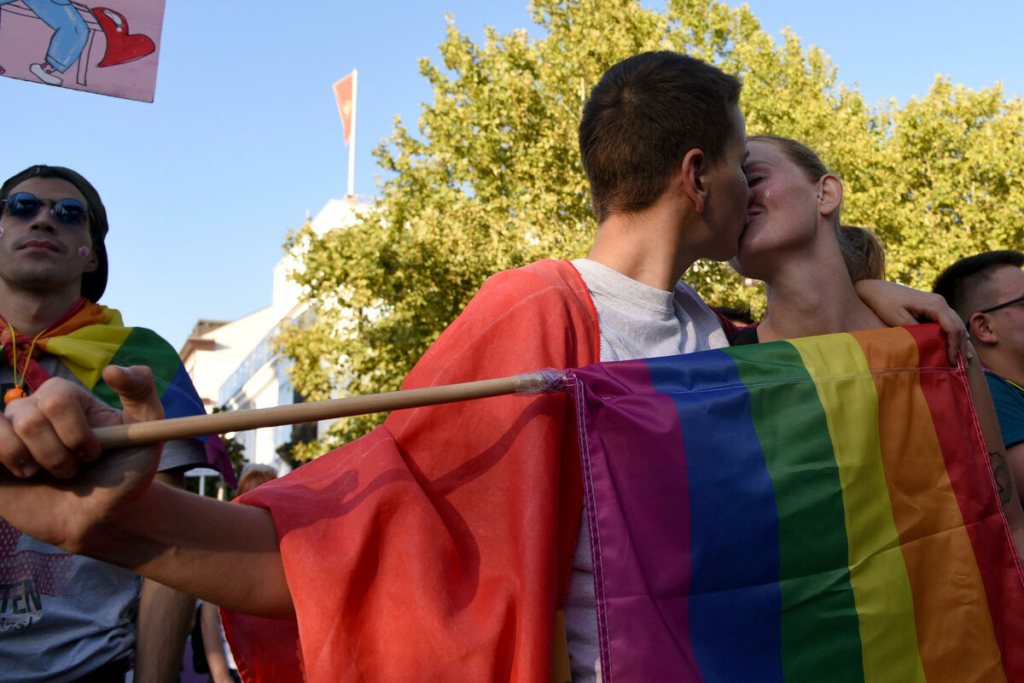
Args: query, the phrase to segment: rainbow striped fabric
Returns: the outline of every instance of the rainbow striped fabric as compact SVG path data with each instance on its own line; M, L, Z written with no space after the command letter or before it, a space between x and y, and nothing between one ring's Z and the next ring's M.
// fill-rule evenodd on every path
M967 682L1024 680L1024 577L999 503L963 367L951 368L945 359L945 341L935 325L801 339L651 360L600 364L568 373L578 415L597 598L602 673L605 683L659 680L725 682L814 681Z
M38 345L41 350L57 356L82 384L107 404L117 408L121 407L120 398L102 380L102 371L109 365L128 366L141 364L151 368L167 419L205 413L205 408L177 353L164 339L150 329L124 326L119 311L101 306L105 316L103 323L83 326L67 334L42 340Z
M81 299L59 320L35 339L22 336L13 337L13 329L0 317L0 341L5 359L11 364L17 359L17 372L23 376L25 385L34 392L50 377L33 358L43 352L54 355L79 381L99 399L116 408L121 409L120 397L102 380L102 371L109 365L127 366L142 365L151 368L166 418L205 414L205 407L176 351L161 337L150 329L124 327L119 311ZM237 482L231 462L219 436L197 438L204 446L209 466L219 471L230 485L235 486Z

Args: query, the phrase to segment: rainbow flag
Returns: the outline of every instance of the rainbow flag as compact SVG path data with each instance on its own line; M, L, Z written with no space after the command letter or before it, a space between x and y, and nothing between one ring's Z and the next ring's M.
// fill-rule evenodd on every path
M50 377L30 356L32 351L51 353L89 390L98 398L114 408L122 408L119 396L102 380L102 371L109 365L127 366L142 365L151 368L166 418L205 414L205 407L176 351L158 334L149 329L124 327L119 311L80 299L65 315L36 339L20 336L12 340L12 330L0 317L0 340L6 360L13 364L15 357L12 346L18 347L18 372L23 374L27 386L34 391ZM229 485L237 485L234 469L219 436L198 438L204 445L208 465L220 471Z
M755 345L668 358L600 364L568 373L577 409L597 595L603 681L769 682L774 681L966 682L1024 681L1024 578L995 489L963 367L948 367L944 339L936 326L920 326Z
M122 326L120 312L101 306L106 316L104 323L81 327L65 335L50 338L41 346L48 352L59 356L64 365L95 395L106 404L121 409L120 397L102 380L102 370L108 365L128 366L143 365L151 368L166 418L172 418L206 414L206 409L176 351L158 334L146 328ZM230 486L237 486L235 472L221 440L217 435L196 439L204 444L208 465L219 471Z
M102 370L109 365L127 366L144 365L152 369L157 390L164 408L166 419L206 413L205 408L176 351L161 337L150 329L135 327L123 327L119 311L103 307L107 317L105 323L81 327L65 335L50 338L39 344L41 349L58 356L64 364L82 384L108 405L121 409L121 402L116 393L102 380Z

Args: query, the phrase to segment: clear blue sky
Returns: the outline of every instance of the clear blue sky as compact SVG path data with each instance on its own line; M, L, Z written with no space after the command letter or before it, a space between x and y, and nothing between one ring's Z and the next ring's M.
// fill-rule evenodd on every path
M167 3L155 104L143 104L0 78L0 119L6 132L0 174L4 178L34 163L65 165L81 171L100 189L110 216L110 282L102 302L123 312L126 324L153 327L179 349L198 318L233 320L271 303L271 272L288 229L301 226L307 209L314 214L330 199L345 194L348 155L330 85L356 66L360 70L355 192L375 195L377 170L369 152L390 130L397 114L413 129L421 106L432 94L417 70L417 57L436 58L449 12L459 29L480 40L485 23L505 33L516 27L532 28L525 0L314 1L301 3L174 0ZM925 93L939 72L975 90L1001 82L1008 93L1024 92L1024 5L1011 1L937 2L863 0L858 3L752 0L752 10L771 35L790 25L806 45L817 45L833 58L843 83L857 83L869 103L893 96L902 102Z

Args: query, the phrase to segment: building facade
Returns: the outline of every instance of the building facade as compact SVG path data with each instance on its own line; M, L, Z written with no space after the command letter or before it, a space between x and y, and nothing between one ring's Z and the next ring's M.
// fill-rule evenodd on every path
M305 324L311 314L300 300L301 288L289 278L289 274L302 267L301 254L287 253L273 269L273 291L271 305L233 321L199 320L180 352L184 364L208 410L244 410L288 405L302 400L288 379L289 361L273 352L273 338L284 325ZM289 425L230 434L243 448L243 454L248 462L270 465L284 475L293 465L287 455L291 443L319 438L331 424L329 420L313 425ZM341 200L331 200L309 223L316 234L350 227L360 220L361 215L372 208L372 199L354 196Z

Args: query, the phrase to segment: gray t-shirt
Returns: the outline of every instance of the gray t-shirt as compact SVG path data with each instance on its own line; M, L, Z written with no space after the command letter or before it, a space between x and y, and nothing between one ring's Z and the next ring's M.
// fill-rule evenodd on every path
M133 655L135 640L134 625L142 579L131 572L102 562L71 554L21 534L0 517L0 681L61 683L75 680L104 665ZM197 440L166 442L161 455L160 471L203 465L206 461L205 448ZM37 361L53 377L61 377L81 384L55 356L44 354ZM0 385L13 383L12 368L5 364L0 369Z
M601 362L674 355L725 347L729 344L718 318L690 286L680 281L672 293L643 284L599 263L585 259L573 261L590 293L598 315L600 330ZM585 517L581 522L565 609L571 669L574 683L600 682L600 666L596 603L590 540Z

